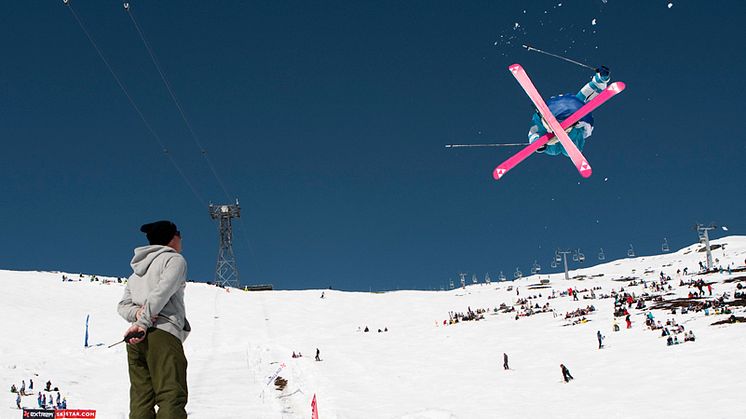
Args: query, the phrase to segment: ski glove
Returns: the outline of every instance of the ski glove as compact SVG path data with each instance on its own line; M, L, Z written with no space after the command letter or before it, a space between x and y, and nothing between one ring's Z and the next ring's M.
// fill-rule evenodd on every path
M604 79L608 79L610 75L610 69L607 67L602 65L598 68L595 69L595 70L599 75L600 77Z

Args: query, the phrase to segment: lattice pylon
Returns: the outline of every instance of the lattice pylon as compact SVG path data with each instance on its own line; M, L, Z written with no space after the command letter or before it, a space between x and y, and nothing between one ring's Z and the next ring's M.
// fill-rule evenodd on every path
M219 221L218 227L219 237L219 246L215 277L215 285L225 286L239 287L239 272L237 267L236 260L232 245L232 218L240 218L240 208L237 199L236 204L226 205L214 205L210 204L209 209L211 218Z

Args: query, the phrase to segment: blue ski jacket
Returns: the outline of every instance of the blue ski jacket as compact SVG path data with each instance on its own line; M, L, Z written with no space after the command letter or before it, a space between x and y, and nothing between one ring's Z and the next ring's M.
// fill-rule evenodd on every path
M583 106L588 101L592 99L605 89L610 81L610 77L603 77L597 72L588 84L583 86L576 95L569 94L554 96L545 102L554 116L561 122ZM588 114L567 130L568 136L578 148L582 151L587 138L591 136L593 129L593 120L592 115ZM532 117L532 125L528 134L529 143L532 143L548 132L548 126L537 111ZM548 143L544 152L549 155L568 155L564 148L555 137Z

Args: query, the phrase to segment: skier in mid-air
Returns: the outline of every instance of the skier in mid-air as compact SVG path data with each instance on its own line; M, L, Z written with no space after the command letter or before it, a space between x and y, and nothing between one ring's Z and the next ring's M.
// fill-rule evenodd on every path
M597 69L591 81L581 88L576 95L570 93L549 98L546 103L552 113L560 123L567 118L596 96L606 88L610 81L610 72L607 66L602 66ZM569 137L581 152L587 138L591 136L593 129L593 116L589 113L571 127L566 130ZM532 125L528 134L529 143L533 143L549 131L548 124L536 111L532 118ZM537 153L545 153L553 156L562 154L569 157L563 146L559 142L558 138L554 137L546 144L538 149Z

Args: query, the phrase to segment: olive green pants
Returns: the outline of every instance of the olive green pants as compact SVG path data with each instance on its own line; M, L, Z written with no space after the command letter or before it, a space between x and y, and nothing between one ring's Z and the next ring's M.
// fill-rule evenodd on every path
M151 328L143 341L135 345L127 344L127 349L130 383L130 419L183 419L187 418L185 407L188 399L187 380L187 361L184 354L181 341L173 335L161 329ZM157 416L155 410L156 404L158 408Z

